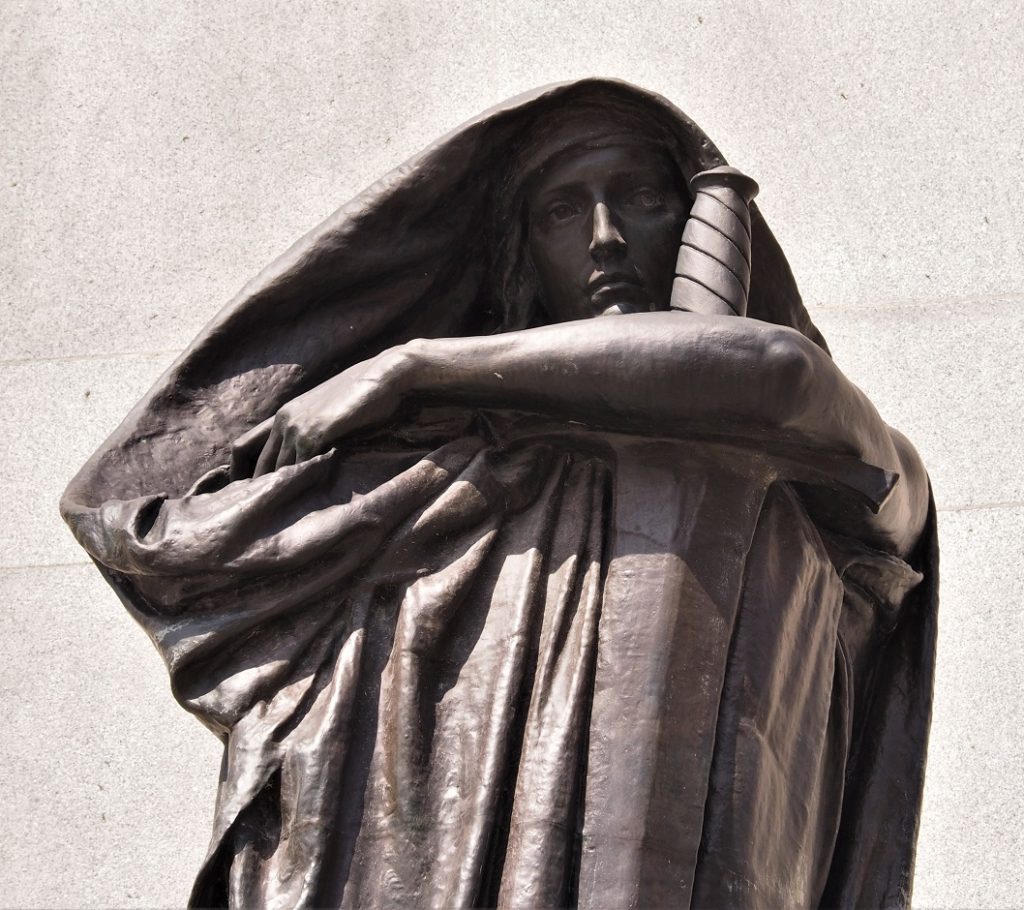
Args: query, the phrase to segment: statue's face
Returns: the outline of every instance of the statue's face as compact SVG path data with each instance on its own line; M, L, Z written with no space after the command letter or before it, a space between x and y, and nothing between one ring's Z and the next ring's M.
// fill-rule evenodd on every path
M680 190L677 171L666 156L646 146L621 144L597 149L584 149L559 159L538 177L528 194L529 250L541 281L543 303L551 321L560 322L598 316L668 309L680 239L689 206Z

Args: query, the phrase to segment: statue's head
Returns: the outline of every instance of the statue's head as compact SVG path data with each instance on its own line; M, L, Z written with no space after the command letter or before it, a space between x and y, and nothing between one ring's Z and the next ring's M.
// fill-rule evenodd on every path
M617 138L614 142L566 152L536 176L529 189L526 204L528 254L538 277L540 302L549 320L558 322L601 315L667 310L681 231L689 208L676 172L666 155L644 144Z
M498 292L505 312L505 329L523 325L667 309L681 234L691 203L672 140L644 111L618 106L581 105L549 111L535 120L512 157L498 200Z

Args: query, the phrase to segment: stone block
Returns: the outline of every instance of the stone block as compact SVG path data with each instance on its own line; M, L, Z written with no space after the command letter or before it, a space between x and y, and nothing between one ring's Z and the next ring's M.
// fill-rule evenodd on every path
M151 355L128 354L112 358L92 357L0 363L0 458L6 467L0 480L0 510L6 519L0 525L0 567L83 563L86 557L58 516L58 500L68 482L172 361L172 352Z
M0 594L6 607L0 614L0 708L6 721L0 749L6 784L0 791L0 813L7 820L0 848L0 905L8 907L134 907L183 906L208 844L221 750L218 739L174 703L162 663L142 630L127 617L117 598L90 564L86 566L0 570Z
M1024 724L1024 653L1024 572L1020 559L1024 528L1024 507L940 512L941 571L939 641L934 707L914 895L915 906L926 908L1018 908L1024 889L1024 869L1017 860L1024 850L1024 796L1019 775L1024 763L1024 743L1019 732Z

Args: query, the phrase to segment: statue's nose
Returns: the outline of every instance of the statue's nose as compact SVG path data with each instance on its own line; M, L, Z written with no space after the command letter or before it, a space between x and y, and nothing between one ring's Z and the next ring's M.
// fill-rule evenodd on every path
M626 242L615 224L611 211L605 203L599 203L594 207L593 218L593 231L592 240L589 248L591 256L598 262L622 254L626 248Z

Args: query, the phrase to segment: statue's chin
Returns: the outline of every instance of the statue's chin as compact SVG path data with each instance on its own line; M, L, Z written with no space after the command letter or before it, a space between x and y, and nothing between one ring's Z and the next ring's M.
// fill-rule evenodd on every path
M610 305L597 315L604 316L625 315L644 312L649 312L649 308L623 302Z

